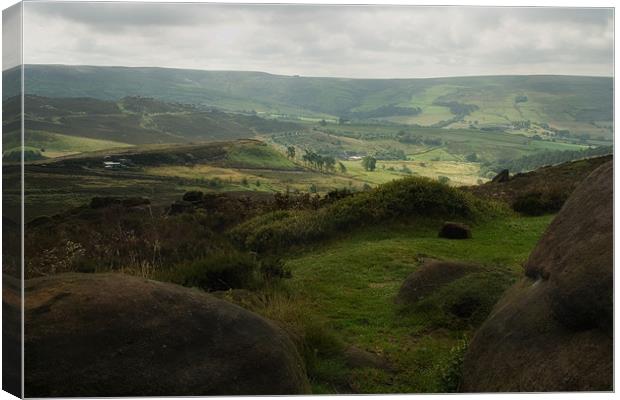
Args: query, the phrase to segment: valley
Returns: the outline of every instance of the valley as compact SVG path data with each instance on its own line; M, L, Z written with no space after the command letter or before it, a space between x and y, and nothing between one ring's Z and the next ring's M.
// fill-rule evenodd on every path
M18 276L23 171L25 276L35 298L49 296L69 284L78 295L53 297L54 307L28 309L30 321L52 314L60 325L67 322L53 312L64 307L89 307L96 317L119 314L125 293L106 292L99 310L88 305L96 286L128 287L136 311L160 324L160 315L167 314L180 326L191 326L196 304L220 304L202 309L241 313L280 339L284 352L276 350L295 384L281 391L308 394L457 393L470 370L463 369L470 345L500 299L524 276L523 266L574 194L594 175L613 163L613 138L611 78L556 76L508 76L386 80L297 77L248 72L201 71L148 68L28 65L22 149L20 97L3 97L3 183L4 275ZM414 281L413 303L400 300L409 280ZM462 236L442 236L446 226L456 226ZM179 312L150 314L154 309ZM139 370L151 368L138 359ZM101 386L114 393L109 380ZM70 386L65 395L81 390ZM128 394L137 389L128 381ZM158 293L156 300L143 293Z

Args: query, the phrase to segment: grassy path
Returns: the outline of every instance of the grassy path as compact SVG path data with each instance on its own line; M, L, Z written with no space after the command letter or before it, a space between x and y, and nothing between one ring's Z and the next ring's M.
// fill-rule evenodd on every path
M288 260L287 265L293 271L292 288L310 299L309 313L321 317L343 342L385 357L396 370L389 372L372 369L360 369L350 370L343 365L329 364L334 381L327 374L322 382L320 378L314 382L315 392L331 392L342 389L344 375L350 391L361 393L396 392L428 392L443 391L441 379L443 365L449 362L450 350L463 335L473 332L470 326L453 327L447 326L439 327L433 322L435 318L422 312L402 312L393 304L393 299L405 277L416 269L420 258L427 257L473 261L488 266L490 280L493 274L503 274L513 281L520 272L520 267L552 218L545 216L536 218L510 217L474 227L472 240L458 241L437 238L437 224L430 221L408 225L393 226L388 228L379 227L354 234Z

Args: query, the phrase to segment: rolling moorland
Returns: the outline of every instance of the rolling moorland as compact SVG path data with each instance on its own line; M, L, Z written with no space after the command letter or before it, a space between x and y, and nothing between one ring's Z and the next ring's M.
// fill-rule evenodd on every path
M257 72L205 71L172 69L47 65L25 65L25 93L51 97L86 97L114 101L127 96L151 97L170 102L205 105L235 112L256 112L260 115L334 121L341 119L371 119L424 126L494 128L498 127L523 130L530 120L530 129L543 133L551 128L577 135L589 135L593 138L611 139L613 90L611 78L564 76L510 76L421 79L358 79L281 76ZM6 86L3 99L11 97L11 93L19 93L19 88L10 86L19 82L19 69L3 71Z
M34 396L163 394L404 393L482 390L476 381L477 331L483 327L495 304L523 274L523 266L570 196L613 159L612 78L543 76L382 80L288 77L248 72L213 72L145 68L26 66L25 126L26 276L29 280L26 341L36 350L26 355L26 376ZM4 276L16 274L19 227L10 217L18 211L20 173L19 98L3 98ZM495 390L609 390L604 369L601 381L573 380L540 386L508 382ZM78 328L85 333L78 338L99 363L80 366L64 333ZM192 321L226 321L233 315L228 339L210 336ZM466 225L466 240L437 236L447 221ZM87 321L113 314L115 331L92 330ZM599 331L598 314L561 330ZM252 317L231 306L231 302L273 323L269 328L257 328ZM45 369L56 353L67 357L65 368ZM99 286L126 288L92 299ZM161 333L145 337L142 324L161 327ZM201 352L209 355L188 366L185 356ZM154 374L162 375L158 385L139 386ZM167 363L179 363L170 379L164 376ZM146 348L157 349L155 358L137 356ZM255 340L234 332L240 322ZM197 310L216 309L224 313L216 318ZM203 344L219 342L224 355ZM117 357L126 357L128 368L118 368ZM183 341L166 329L173 322ZM92 315L86 319L65 319L63 315ZM120 343L107 340L121 329ZM103 344L98 350L87 344L95 340ZM176 352L161 358L168 345ZM123 310L129 300L133 317ZM41 336L40 326L51 327Z

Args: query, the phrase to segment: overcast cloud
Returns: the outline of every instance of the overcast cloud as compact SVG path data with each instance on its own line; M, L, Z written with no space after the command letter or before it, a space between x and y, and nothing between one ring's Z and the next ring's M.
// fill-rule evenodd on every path
M248 70L290 75L363 77L374 78L515 74L548 74L613 75L613 13L611 9L523 8L477 8L455 7L255 5L238 5L127 3L24 3L24 59L26 63L42 63L171 67L216 70Z

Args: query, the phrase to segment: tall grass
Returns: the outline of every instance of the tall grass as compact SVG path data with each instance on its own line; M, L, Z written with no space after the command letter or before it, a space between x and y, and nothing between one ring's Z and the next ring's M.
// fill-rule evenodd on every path
M265 288L261 291L243 294L237 297L235 291L229 291L222 297L273 321L284 330L294 343L305 364L306 371L312 384L328 384L335 387L341 386L345 383L348 372L342 360L345 345L328 327L326 322L311 311L313 306L308 298L291 292L286 286L276 284Z

